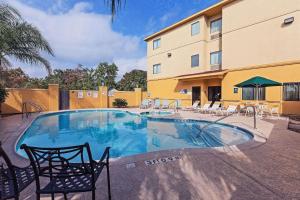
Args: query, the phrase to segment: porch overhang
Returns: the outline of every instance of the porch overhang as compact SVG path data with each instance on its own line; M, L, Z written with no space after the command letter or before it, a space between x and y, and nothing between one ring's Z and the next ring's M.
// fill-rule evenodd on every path
M229 71L227 70L216 70L212 71L208 71L199 73L191 74L181 75L173 78L179 81L191 81L198 80L215 79L223 79L224 75Z

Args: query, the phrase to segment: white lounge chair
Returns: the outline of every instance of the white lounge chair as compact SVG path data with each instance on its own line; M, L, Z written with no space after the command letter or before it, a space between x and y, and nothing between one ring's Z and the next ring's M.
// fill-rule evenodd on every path
M273 115L276 115L279 119L280 116L279 111L279 107L272 107L270 110L270 114L273 118Z
M199 101L195 101L191 107L188 107L181 109L185 111L190 111L197 110L199 108L199 104L200 102Z
M140 107L141 109L145 109L149 108L149 100L148 99L144 99L141 104Z
M229 105L227 109L224 110L220 109L222 110L218 110L217 109L216 114L225 115L229 115L235 113L237 113L237 105Z
M160 100L159 99L155 99L154 101L154 105L153 108L156 109L160 109Z
M210 103L206 103L208 104L204 104L203 107L202 107L196 110L200 111L198 112L203 112L204 113L208 112L209 106L210 108Z
M169 107L169 100L163 100L162 105L162 107L160 108L164 109L168 109Z
M212 106L213 107L208 108L207 112L209 113L213 113L216 112L216 111L221 109L220 106L222 104L218 103L215 102Z

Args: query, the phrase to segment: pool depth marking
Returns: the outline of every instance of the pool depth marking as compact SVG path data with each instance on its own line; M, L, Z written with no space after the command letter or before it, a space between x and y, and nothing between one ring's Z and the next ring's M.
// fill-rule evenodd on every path
M180 157L182 156L169 156L171 157L166 157L155 159L148 160L144 161L145 165L147 166L151 166L157 164L161 164L169 162L176 161L182 158Z

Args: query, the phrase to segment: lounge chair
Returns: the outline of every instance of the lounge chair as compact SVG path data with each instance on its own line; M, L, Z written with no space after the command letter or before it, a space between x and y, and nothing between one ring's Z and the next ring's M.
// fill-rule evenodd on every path
M280 116L279 111L279 107L275 106L277 107L272 107L270 110L270 115L273 117L275 114L279 119Z
M153 108L156 109L160 109L160 100L159 99L155 99L154 101L154 105Z
M160 108L164 109L168 109L169 107L169 100L163 100L162 105L162 107Z
M220 109L220 105L222 104L219 103L215 103L211 106L213 107L208 108L207 112L211 114L214 113Z
M36 191L37 199L40 199L40 194L51 194L51 198L54 200L54 195L57 193L63 194L65 199L67 199L67 194L71 193L92 191L92 200L96 200L95 193L96 188L95 184L105 166L107 171L108 196L111 200L109 167L109 147L106 148L101 158L97 161L93 160L89 144L87 143L82 145L68 147L54 148L47 148L27 146L26 144L21 145L21 149L24 149L27 154L34 172L36 183ZM43 186L41 186L40 180L41 176L43 179ZM48 181L45 180L47 177Z
M182 109L182 110L187 111L193 111L198 109L199 108L199 104L200 102L199 101L195 101L191 107L187 107Z
M142 104L140 106L141 109L145 109L149 108L149 100L148 99L144 99L142 102Z
M0 192L0 199L11 199L9 198L19 199L20 192L22 191L28 186L35 180L34 172L31 166L30 165L26 167L23 168L15 166L12 164L8 156L2 147L0 141L0 155L2 162L3 160L2 166L0 170L0 185L1 183Z
M224 115L228 115L232 114L237 113L237 105L229 105L227 109L223 110L221 109L222 110L218 110L217 109L216 114Z
M204 104L203 107L202 107L198 109L196 109L200 112L204 113L208 112L209 106L210 108L210 103L206 103L208 104Z

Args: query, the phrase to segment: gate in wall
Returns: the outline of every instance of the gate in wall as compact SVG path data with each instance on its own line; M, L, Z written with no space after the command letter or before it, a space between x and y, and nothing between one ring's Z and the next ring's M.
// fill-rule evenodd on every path
M60 90L59 95L59 110L65 110L69 109L69 100L70 102L69 91L67 90Z

